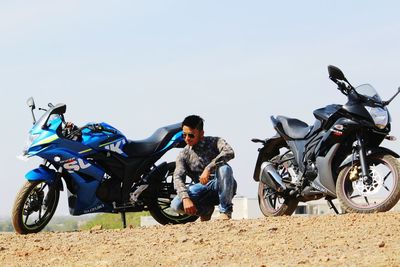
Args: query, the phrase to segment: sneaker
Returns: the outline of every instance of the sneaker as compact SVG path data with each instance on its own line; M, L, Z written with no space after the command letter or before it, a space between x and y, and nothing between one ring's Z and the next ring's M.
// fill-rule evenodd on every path
M231 217L231 213L220 213L220 217L219 215L218 220L230 220L232 216Z
M211 218L214 211L214 207L213 207L205 214L200 216L200 221L209 221Z

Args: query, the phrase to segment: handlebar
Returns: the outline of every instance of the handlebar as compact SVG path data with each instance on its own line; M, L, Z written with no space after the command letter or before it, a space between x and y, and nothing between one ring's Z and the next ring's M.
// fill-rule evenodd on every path
M113 134L117 134L118 132L116 130L107 128L104 127L99 124L95 123L96 124L93 124L81 127L80 129L81 131L86 128L91 130L91 131L100 133L103 132L108 132Z
M84 126L79 128L74 125L71 122L70 128L68 131L68 127L65 127L63 131L63 133L66 138L73 139L73 138L82 136L82 132L84 129L88 129L96 133L108 132L109 133L116 134L118 133L116 130L107 128L104 127L99 124L92 124Z
M344 80L340 80L337 79L333 81L338 85L338 89L345 95L348 95L349 93L353 88L351 85L351 84Z

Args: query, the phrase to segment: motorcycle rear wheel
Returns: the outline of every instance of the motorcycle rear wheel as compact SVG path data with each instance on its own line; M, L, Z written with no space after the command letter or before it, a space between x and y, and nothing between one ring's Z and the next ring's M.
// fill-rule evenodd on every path
M27 181L16 196L12 212L12 221L15 231L19 234L27 234L40 232L48 223L51 219L57 207L60 193L58 189L53 186L49 186L45 181L35 181L33 182Z
M198 219L198 216L183 214L179 214L173 211L170 207L171 201L176 195L176 190L174 189L173 180L172 176L175 169L175 162L169 162L168 165L168 172L162 181L160 191L157 197L151 200L151 204L149 206L149 211L152 217L159 223L164 225L167 224L182 224L194 221Z
M294 198L285 198L278 195L276 191L270 188L266 185L260 181L258 188L258 200L260 209L264 216L268 217L273 216L281 216L286 215L291 216L296 209L298 205L298 200Z
M336 184L336 192L340 203L346 212L353 213L367 213L384 212L389 210L396 205L400 198L400 162L394 157L390 155L377 154L366 157L370 176L370 180L363 181L362 174L360 168L358 170L358 175L354 177L354 171L360 164L359 162L355 162L353 166L347 166L340 171ZM349 179L353 174L353 180Z

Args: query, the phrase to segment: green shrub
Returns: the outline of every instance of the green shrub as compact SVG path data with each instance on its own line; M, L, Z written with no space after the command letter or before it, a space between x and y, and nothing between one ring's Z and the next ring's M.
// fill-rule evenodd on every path
M94 218L87 221L87 222L80 226L80 230L88 230L95 226L101 225L103 230L104 229L119 229L123 228L122 220L120 214L97 214ZM149 212L135 212L131 213L126 213L126 220L127 226L131 225L137 227L135 226L140 226L140 217L143 216L149 216Z

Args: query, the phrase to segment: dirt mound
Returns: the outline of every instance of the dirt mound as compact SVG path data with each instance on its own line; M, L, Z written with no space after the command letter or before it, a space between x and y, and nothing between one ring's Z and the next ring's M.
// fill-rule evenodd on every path
M307 217L293 217L265 218L249 220L242 220L198 222L181 225L155 226L142 228L131 228L120 230L100 230L54 233L42 233L23 236L10 233L0 233L0 262L2 266L154 266L289 266L294 265L311 266L400 266L400 213L330 215Z

